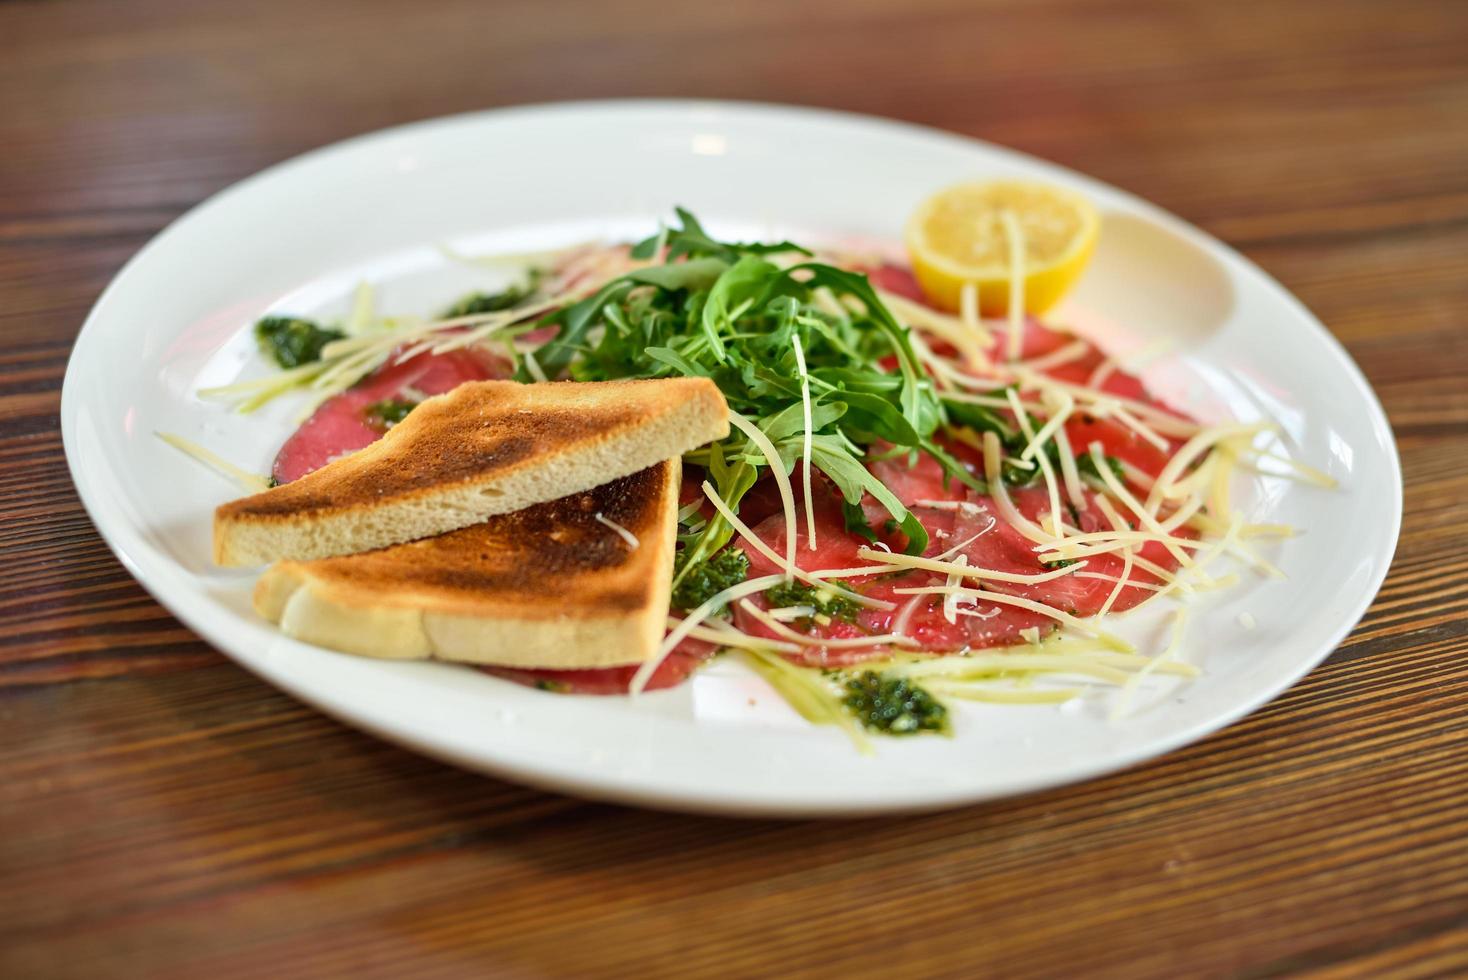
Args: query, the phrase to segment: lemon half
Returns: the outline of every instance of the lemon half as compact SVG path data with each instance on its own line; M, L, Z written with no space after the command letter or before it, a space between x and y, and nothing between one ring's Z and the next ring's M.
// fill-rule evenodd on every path
M1014 179L959 184L936 193L921 204L907 225L906 242L916 279L935 306L958 311L964 285L971 282L977 287L980 313L995 317L1008 313L1010 282L1010 223L1005 214L1011 215L1023 241L1024 308L1037 314L1054 305L1076 283L1091 256L1099 234L1100 220L1096 209L1081 195L1046 184Z

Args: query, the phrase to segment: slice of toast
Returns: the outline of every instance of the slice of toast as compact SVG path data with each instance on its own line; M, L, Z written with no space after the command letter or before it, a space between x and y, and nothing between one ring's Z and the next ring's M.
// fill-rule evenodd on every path
M728 408L719 389L706 378L678 378L611 382L522 384L506 381L474 382L424 401L377 442L290 483L218 507L214 519L214 561L221 566L248 566L283 559L305 560L358 553L437 535L621 478L728 434Z
M615 481L443 535L362 554L304 562L282 561L264 572L253 595L257 612L297 639L345 652L393 659L438 659L512 667L585 669L640 663L654 654L666 630L682 461L675 458Z

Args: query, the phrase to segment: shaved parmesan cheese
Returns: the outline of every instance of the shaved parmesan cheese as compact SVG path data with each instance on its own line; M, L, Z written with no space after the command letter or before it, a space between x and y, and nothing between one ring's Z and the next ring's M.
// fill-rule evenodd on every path
M1200 425L1180 418L1153 405L1048 377L1044 384L1070 393L1077 401L1089 405L1091 414L1104 417L1116 406L1125 407L1131 415L1144 420L1157 432L1181 437L1193 435L1203 429Z
M781 497L786 526L786 557L782 564L788 568L794 568L795 560L797 531L796 510L793 492L781 457L772 442L759 427L736 412L730 411L729 421L744 433L760 450L775 481ZM704 483L706 493L710 484ZM718 507L722 500L714 502Z
M622 525L604 516L600 511L594 514L595 520L610 529L625 541L630 550L636 550L640 545L639 539L632 532Z
M1001 517L1013 526L1025 537L1037 543L1050 544L1056 540L1055 536L1046 532L1019 513L1009 496L1002 480L1000 446L997 435L986 431L983 435L983 451L987 483Z
M944 561L949 560L956 554L974 541L992 531L997 525L996 520L990 515L988 523L982 530L943 552L933 556L935 560Z
M1057 537L1064 537L1064 531L1058 486L1052 466L1047 455L1041 452L1035 460L1038 464L1047 489L1050 506L1051 526L1048 530ZM1013 388L1008 388L1007 393L1022 432L1028 441L1027 449L1021 454L1022 458L1028 454L1032 448L1041 444L1020 401Z
M1170 451L1171 445L1150 426L1134 416L1124 407L1117 406L1111 410L1111 416L1133 430L1142 438L1163 453Z
M945 596L943 608L944 619L951 624L957 624L957 612L960 601L965 601L971 604L975 601L972 597L964 596L955 592ZM946 585L951 586L959 585L962 580L962 573L956 569L947 576ZM968 562L966 555L960 555L954 562L954 566L967 566Z
M1049 370L1070 363L1083 357L1093 349L1088 342L1078 339L1062 346L1042 356L1024 361L1019 361L1010 366L1010 369L1019 374L1024 374Z
M1187 614L1185 609L1178 609L1174 615L1173 626L1169 642L1165 649L1130 677L1119 694L1109 715L1112 721L1118 720L1127 713L1129 703L1136 689L1146 677L1155 672L1162 664L1174 659L1178 654Z
M523 355L526 370L535 381L540 383L544 383L548 382L548 378L539 364L537 359L532 351L525 351Z
M1192 462L1221 440L1241 436L1253 436L1270 429L1270 425L1259 423L1218 425L1197 432L1171 457L1157 477L1146 502L1147 510L1155 513L1163 498L1171 496L1175 484Z
M1098 616L1103 617L1108 614L1119 596L1128 583L1135 561L1132 549L1129 548L1123 551L1123 567L1122 572L1099 611Z
M779 555L757 536L733 511L709 482L702 483L702 489L718 511L748 544L785 571L785 580L797 578L809 584L828 589L862 605L872 608L888 610L895 608L894 604L834 586L799 568L793 561Z
M1024 307L1025 299L1024 276L1025 243L1023 230L1013 211L1006 209L1000 212L1000 220L1004 227L1008 243L1009 263L1009 275L1007 361L1018 361L1021 351L1024 326Z
M1033 574L1006 572L968 565L966 555L952 561L902 554L885 554L863 547L857 552L860 557L883 562L895 567L911 568L945 573L951 576L1017 584L1029 584L1045 582L1073 574L1086 566L1084 562L1040 573Z
M1066 430L1063 425L1055 429L1053 437L1057 447L1063 483L1070 503L1079 511L1085 509L1087 505L1082 481L1075 460L1075 455ZM1075 406L1072 400L1070 407Z
M964 318L956 318L939 312L905 297L878 289L877 296L893 315L906 326L929 333L951 344L962 356L972 370L989 371L992 363L983 351L992 343L993 337L980 321L969 322ZM990 388L994 385L991 379L981 382Z
M1143 506L1126 488L1107 464L1100 442L1092 442L1089 447L1089 452L1096 470L1100 475L1108 490L1132 511L1146 528L1158 536L1159 540L1180 564L1185 566L1191 563L1191 559L1179 544L1177 539L1168 534L1149 508Z
M801 650L797 645L767 637L749 635L731 625L717 620L706 620L704 624L693 628L688 632L689 637L737 649L766 649L790 653L797 653ZM681 621L678 617L669 616L666 625L668 629L676 628Z
M1302 482L1328 489L1335 489L1339 484L1335 478L1316 468L1292 458L1274 453L1266 449L1257 449L1253 451L1259 459L1265 459L1277 462L1289 468L1293 473L1280 473L1258 467L1257 463L1251 463L1251 468L1262 475L1298 478Z
M896 595L945 595L955 592L988 602L1015 606L1050 618L1081 633L1106 640L1113 649L1129 651L1134 648L1122 638L1112 636L1092 623L1078 618L1043 603L1002 593L947 585L893 589Z
M1059 432L1074 410L1074 399L1061 389L1046 390L1042 395L1042 400L1049 412L1049 419L1030 439L1020 455L1020 459L1029 459L1042 451L1043 445ZM1010 407L1016 409L1019 414L1026 411L1013 389L1008 389L1007 394Z
M266 478L245 470L226 460L200 445L178 435L161 432L154 432L158 438L178 450L211 468L248 492L261 492L270 488L271 484Z
M907 646L914 645L914 641L898 632L846 638L826 638L816 637L793 630L747 599L741 599L739 604L744 611L788 642L802 647L820 647L828 649L858 649L888 645Z
M992 336L983 324L979 313L978 290L976 284L970 282L963 285L960 295L960 316L963 327L972 335L975 349L980 352L992 343ZM970 359L970 365L976 369L983 369L989 366L987 358L980 353L978 357Z
M691 611L670 630L654 655L640 666L629 684L629 693L634 697L641 694L646 685L663 661L688 635L715 611L736 599L762 591L785 580L779 575L767 575L736 584L716 594Z
M356 336L365 333L375 319L375 291L370 283L363 281L358 284L354 291L351 305L348 315L343 324L344 331L350 336Z
M792 339L801 385L803 420L803 441L802 458L804 489L804 499L808 549L814 552L817 548L817 539L812 492L811 464L813 431L810 389L810 381L799 333L792 333Z

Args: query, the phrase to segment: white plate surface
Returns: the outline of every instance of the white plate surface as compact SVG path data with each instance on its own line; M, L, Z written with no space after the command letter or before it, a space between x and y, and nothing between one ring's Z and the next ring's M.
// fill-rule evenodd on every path
M196 207L146 246L113 281L87 319L67 370L61 414L67 456L84 505L121 561L176 616L244 667L339 719L443 760L547 788L658 807L739 814L846 815L938 808L1031 790L1111 771L1195 740L1268 701L1330 653L1366 609L1385 575L1398 535L1402 492L1395 446L1379 403L1351 359L1299 302L1244 258L1180 220L1107 185L996 146L904 124L813 110L721 103L608 101L496 111L416 124L348 141L266 170ZM494 275L445 260L440 242L471 252L516 251L643 234L678 203L693 208L717 234L893 243L912 208L934 189L959 180L1001 175L1032 176L1085 192L1106 215L1100 248L1066 316L1109 349L1124 351L1170 335L1174 351L1146 369L1148 383L1204 419L1271 419L1284 430L1284 449L1341 480L1334 493L1263 476L1238 481L1237 497L1257 520L1292 523L1306 532L1269 553L1290 576L1284 583L1247 576L1239 589L1195 603L1184 657L1204 669L1196 682L1145 687L1127 718L1108 721L1111 694L1099 693L1062 707L961 706L955 737L880 741L876 756L859 756L838 731L809 727L736 663L721 661L680 689L629 700L564 697L523 688L451 665L376 663L286 640L249 611L250 575L210 568L208 544L211 508L237 494L226 482L153 437L156 431L179 433L261 473L292 427L293 404L245 418L194 398L195 389L263 372L246 328L267 309L313 314L341 312L357 281L373 280L388 311L422 312L469 288L495 285ZM1125 633L1154 638L1161 619L1141 614L1122 621Z

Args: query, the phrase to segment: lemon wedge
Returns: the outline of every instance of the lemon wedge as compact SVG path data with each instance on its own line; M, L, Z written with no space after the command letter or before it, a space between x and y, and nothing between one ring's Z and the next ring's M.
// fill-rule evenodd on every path
M1100 216L1085 198L1054 186L1030 181L998 180L954 185L931 196L920 205L907 226L906 240L914 275L926 294L938 307L958 311L964 286L972 282L977 287L979 311L986 316L1001 316L1009 310L1011 248L1021 244L1024 309L1035 314L1053 306L1075 284L1089 260L1099 234Z

